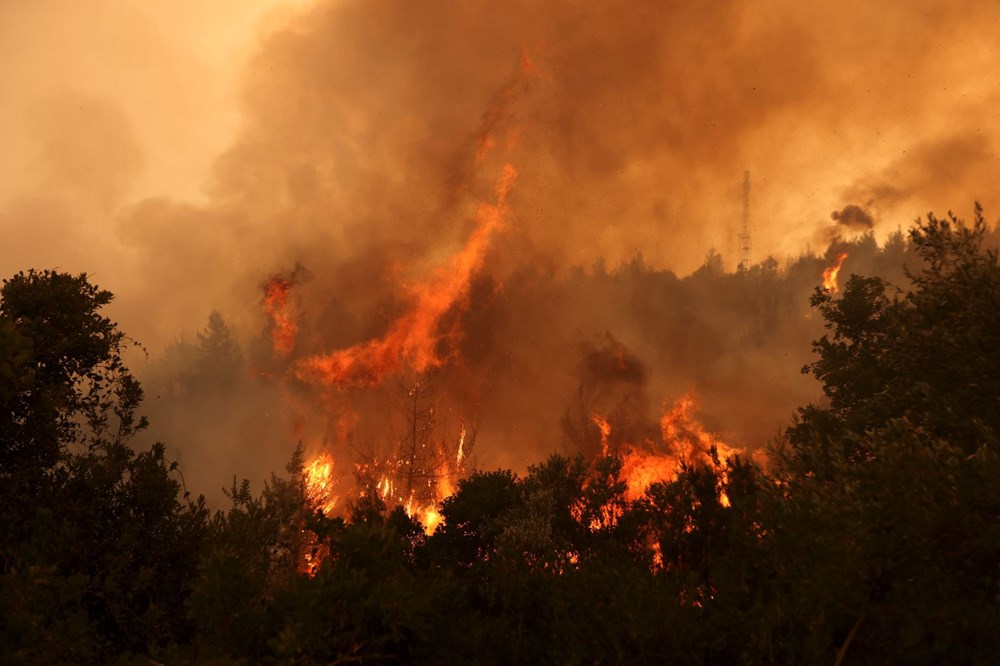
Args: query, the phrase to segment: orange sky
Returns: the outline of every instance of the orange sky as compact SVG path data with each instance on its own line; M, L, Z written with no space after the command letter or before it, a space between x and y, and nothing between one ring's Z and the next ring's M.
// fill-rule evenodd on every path
M743 169L751 170L754 258L821 249L831 213L850 203L868 207L881 234L931 209L967 214L978 198L992 221L1000 214L997 109L1000 67L994 32L1000 10L990 3L913 0L874 3L728 2L545 3L472 1L457 3L267 1L0 0L0 234L0 275L31 267L86 271L119 296L116 314L127 331L154 346L201 325L214 306L248 328L255 320L260 280L298 260L316 269L376 253L390 263L430 266L462 240L468 203L477 194L466 164L484 113L524 51L538 67L539 78L510 112L522 135L515 162L520 174L504 261L548 259L558 265L589 264L602 255L614 265L641 251L650 264L690 273L713 246L735 266Z

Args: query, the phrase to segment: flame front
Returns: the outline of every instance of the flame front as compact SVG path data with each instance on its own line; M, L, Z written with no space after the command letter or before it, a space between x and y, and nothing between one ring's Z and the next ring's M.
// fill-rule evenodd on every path
M361 496L370 493L378 497L388 507L401 506L407 515L421 524L426 534L431 535L444 518L439 510L440 504L454 493L459 479L463 472L462 463L468 433L463 423L455 450L441 442L425 447L433 452L427 460L416 461L396 453L388 459L374 458L367 462L355 465Z
M834 293L839 293L838 276L842 266L848 255L847 253L840 253L837 258L834 264L826 268L823 273L823 282L822 286L824 290Z
M682 463L703 464L711 461L710 453L714 448L721 462L743 453L742 449L731 447L718 437L707 431L695 416L698 406L697 402L689 392L676 401L672 407L663 414L660 421L663 452L651 452L635 447L625 461L622 474L627 486L627 499L634 500L640 498L653 483L674 480L680 472ZM720 499L724 505L728 505L728 499L724 496Z
M303 470L305 485L305 495L309 506L315 511L323 511L325 515L330 515L335 507L339 498L335 493L334 460L329 453L324 452L313 458Z

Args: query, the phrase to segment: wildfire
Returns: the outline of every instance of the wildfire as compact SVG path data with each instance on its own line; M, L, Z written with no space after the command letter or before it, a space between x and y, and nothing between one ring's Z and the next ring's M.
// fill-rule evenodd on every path
M696 418L698 404L690 394L685 394L666 410L660 420L661 442L646 441L643 446L629 446L620 475L626 484L625 501L640 499L652 484L676 479L684 464L704 464L712 461L712 451L723 461L742 453L707 430ZM431 447L438 453L434 466L428 470L417 470L411 460L399 456L398 452L388 459L375 459L356 466L359 483L389 506L400 506L408 516L421 524L426 534L431 535L445 519L439 509L442 502L453 494L460 476L468 433L463 422L455 449L449 451L442 441ZM327 453L321 453L304 468L307 501L312 508L328 514L335 508L338 498L334 492L334 459ZM305 532L299 570L311 576L329 552L311 533ZM615 525L624 509L620 503L611 502L590 520L590 529L599 530ZM613 427L609 420L595 413L591 418L602 434L602 455L607 455ZM652 544L654 566L663 566L656 544ZM723 492L719 500L722 506L729 507L729 500ZM582 519L582 507L574 507L578 519Z
M440 323L444 315L467 296L471 278L482 266L493 235L505 226L509 195L517 177L517 170L509 161L502 168L494 188L495 201L480 204L476 214L476 227L463 248L425 282L409 289L409 309L392 323L384 335L349 347L298 361L294 373L302 381L339 388L377 385L384 377L408 368L418 373L443 364L446 359L441 358L441 342L458 332L442 333ZM498 93L484 114L474 153L475 162L479 165L497 144L497 134L505 133L504 144L508 153L512 152L519 142L518 128L501 127L510 117L510 107L529 90L531 81L537 76L537 69L526 52L522 56L510 80Z
M627 485L626 497L631 501L640 498L653 483L675 479L680 471L682 462L697 463L706 463L710 461L710 451L714 448L720 460L724 461L744 451L730 446L715 435L708 432L695 416L699 404L690 394L685 394L660 418L662 444L667 452L650 452L635 446L623 465L622 475ZM728 506L728 498L722 496L722 504Z
M290 279L280 276L275 276L264 286L264 308L271 321L272 326L271 331L273 350L276 355L283 358L288 357L294 349L298 330L298 326L294 319L294 309L288 299L289 293L292 283Z
M461 429L456 457L456 465L461 467L463 460L465 456L464 447L467 431L464 422L461 425Z
M331 514L336 505L339 498L335 493L334 460L329 453L324 452L315 457L303 470L305 485L305 494L307 502L313 510L322 511L327 515Z
M362 497L368 492L375 495L389 507L400 506L408 516L420 522L426 534L430 535L443 520L439 507L441 502L452 495L462 472L461 462L465 444L474 444L474 434L470 439L463 423L456 450L449 450L442 441L430 447L435 453L428 458L416 460L400 456L398 452L388 459L375 458L366 463L356 464L356 473L360 486L369 490L361 490Z
M339 499L335 492L334 459L329 453L324 452L318 455L303 468L304 494L308 508L314 511L321 511L326 515L331 515ZM315 575L324 559L329 555L329 546L320 542L315 532L302 528L298 548L298 572L311 576Z
M672 408L661 417L661 435L664 443L672 448L676 454L693 460L697 458L706 456L711 447L715 447L723 460L741 452L729 446L716 436L708 432L695 416L698 406L697 401L688 393L675 402Z
M834 264L826 268L823 272L823 289L835 293L839 292L838 276L842 266L848 255L847 253L840 253L837 258Z
M488 163L499 168L490 201L481 202L475 212L475 227L461 248L422 282L404 287L406 307L381 336L324 354L297 359L290 372L298 381L342 390L380 385L385 378L408 370L418 374L448 362L461 331L456 326L444 327L441 321L467 300L471 279L482 267L494 235L506 226L509 198L518 175L509 157L519 143L519 129L510 126L511 106L529 90L531 79L539 75L527 52L520 59L509 82L501 89L485 112L473 155L477 171L487 166L485 159L500 145L508 154ZM475 430L469 435L463 421L456 449L445 448L443 441L418 441L415 433L406 454L400 449L387 459L356 466L361 494L375 493L389 506L402 506L410 517L418 519L430 534L441 521L438 504L451 493L475 439ZM287 296L292 280L276 277L267 284L264 303L272 324L275 354L286 357L294 351L297 328ZM317 458L306 467L310 501L315 508L334 507L335 499L327 504L321 489L332 471L332 458L326 463ZM349 433L338 433L338 441L347 441Z
M447 266L440 269L424 284L418 285L411 290L411 308L393 323L383 336L328 354L303 359L296 364L295 375L303 381L341 388L353 386L375 386L387 375L398 373L406 366L418 373L444 363L439 356L440 343L444 334L438 329L441 318L467 294L471 278L481 266L493 234L504 226L508 197L518 174L512 164L506 164L495 187L496 200L493 204L481 204L477 213L477 226L463 248L453 257Z
M612 430L610 423L602 415L594 413L591 418L592 422L597 426L601 434L601 438L602 456L607 456L609 451L609 440Z
M513 114L509 108L539 72L528 56L523 55L513 81L502 89L485 115L471 158L477 169L498 167L492 194L476 208L473 230L462 247L419 282L401 287L405 295L403 311L379 336L321 355L296 357L290 373L301 382L334 389L328 395L349 396L348 389L380 386L388 377L409 372L419 374L452 361L460 327L444 325L467 302L472 279L483 267L493 239L507 224L510 197L519 174L509 159L519 140L518 130L507 125ZM441 503L454 492L476 438L476 428L469 433L463 421L457 440L435 436L433 425L417 428L417 393L411 393L414 407L410 432L388 456L356 465L358 487L353 496L378 497L389 508L400 507L430 535L442 522ZM630 446L612 437L612 420L597 412L590 417L601 436L601 456L628 451L622 470L626 502L640 498L654 482L675 480L684 463L708 462L714 449L723 460L738 452L705 429L695 417L697 403L687 394L666 410L660 421L661 442L637 442ZM264 308L271 322L274 355L288 359L295 351L298 328L289 294L294 279L276 276L265 287ZM304 468L306 498L312 509L329 514L337 507L333 457L322 452ZM313 573L326 554L316 535L305 534L302 569ZM620 497L601 509L595 525L614 525L625 506ZM844 256L824 276L824 284L831 279L836 291L836 276ZM345 432L338 432L337 441L347 442L353 422L343 420ZM626 370L630 363L622 349L617 360L620 370ZM486 162L487 155L505 148L508 154Z

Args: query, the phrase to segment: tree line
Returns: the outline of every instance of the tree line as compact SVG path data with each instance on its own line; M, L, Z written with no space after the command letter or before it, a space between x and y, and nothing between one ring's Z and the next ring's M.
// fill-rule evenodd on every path
M473 472L439 508L444 522L429 536L405 511L370 494L354 502L342 518L313 511L306 499L301 451L260 490L233 481L226 510L210 511L203 498L192 496L161 444L141 449L132 443L148 423L139 415L143 390L121 358L131 341L101 311L113 298L82 275L29 271L3 281L0 304L0 654L9 663L879 663L991 663L1000 651L1000 298L998 254L985 246L986 224L978 207L972 223L930 215L908 231L915 260L901 287L876 277L851 276L838 295L818 289L811 299L827 330L813 345L816 359L804 369L823 383L824 401L803 407L769 450L767 466L739 458L682 463L676 478L654 484L637 500L627 499L621 457L550 456L519 475L507 470ZM321 562L311 576L299 572L305 554Z

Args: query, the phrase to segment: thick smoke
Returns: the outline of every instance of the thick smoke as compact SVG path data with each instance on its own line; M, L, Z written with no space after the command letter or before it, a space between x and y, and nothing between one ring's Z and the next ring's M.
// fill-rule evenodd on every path
M871 213L864 207L854 204L849 204L838 211L834 211L830 217L840 225L849 229L856 230L868 230L874 227L874 219Z
M775 433L794 406L817 394L815 385L798 374L819 325L805 316L805 301L824 262L763 263L745 275L732 275L741 210L740 176L750 169L754 257L795 257L829 225L828 211L848 201L873 201L864 211L841 209L839 222L855 228L866 219L880 237L929 209L963 208L976 199L996 211L996 59L988 57L996 10L986 4L950 10L930 1L842 5L657 2L619 3L409 3L396 0L318 2L270 19L239 77L241 118L237 127L217 102L217 79L194 77L203 64L164 16L93 0L103 14L47 2L0 9L0 40L10 65L0 81L19 111L0 114L0 128L17 138L1 173L18 175L2 184L0 265L5 275L29 266L85 270L118 295L115 313L126 331L151 346L155 358L184 332L188 335L154 371L198 365L196 330L219 308L258 378L227 385L228 403L172 416L158 433L196 458L204 448L205 480L230 471L225 458L259 458L259 474L287 457L289 439L330 440L361 450L387 438L374 414L390 412L394 389L322 396L287 378L294 359L344 348L380 336L408 305L408 285L420 284L465 243L498 175L500 153L518 169L505 231L496 236L471 286L442 322L461 332L435 382L444 430L475 419L484 462L520 467L567 439L560 422L582 390L581 348L603 348L609 335L646 370L626 400L636 422L653 422L663 403L692 388L701 397L706 423L738 445L756 445ZM311 277L291 289L300 328L292 359L272 358L260 285L301 263ZM222 146L202 192L184 177L199 161L158 159L197 154ZM29 36L12 34L14 25L30 26L53 42L70 33L64 56L45 55ZM139 75L161 60L188 74L171 78L154 66L156 89ZM844 272L864 272L865 260L852 253ZM118 46L90 49L87 38Z

